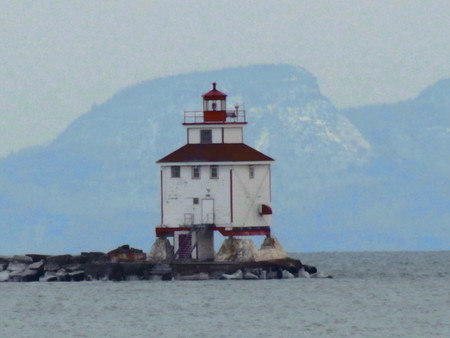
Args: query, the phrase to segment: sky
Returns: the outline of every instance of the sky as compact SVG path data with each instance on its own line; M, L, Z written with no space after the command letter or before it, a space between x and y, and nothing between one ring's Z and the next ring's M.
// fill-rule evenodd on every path
M348 0L343 1L267 0L235 0L91 1L0 0L0 158L32 145L46 145L78 117L88 111L93 105L102 103L123 88L150 79L190 72L265 63L288 64L304 67L316 76L322 92L338 107L394 102L414 97L423 89L441 79L450 77L450 0Z

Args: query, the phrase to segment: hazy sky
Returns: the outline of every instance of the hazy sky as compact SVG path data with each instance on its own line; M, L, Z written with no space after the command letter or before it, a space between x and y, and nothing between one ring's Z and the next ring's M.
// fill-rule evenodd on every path
M88 111L94 103L102 103L120 89L147 79L181 73L260 63L287 63L305 67L317 77L323 93L339 107L401 100L415 96L420 90L442 78L450 77L450 0L394 0L292 1L272 0L144 1L76 1L0 0L0 77L1 81L0 102L0 157L29 145L42 144L51 140L78 116Z

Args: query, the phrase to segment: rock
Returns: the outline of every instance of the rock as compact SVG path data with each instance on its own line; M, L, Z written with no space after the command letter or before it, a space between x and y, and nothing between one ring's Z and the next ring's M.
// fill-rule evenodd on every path
M60 265L59 264L51 263L46 263L44 267L44 270L48 272L55 272L59 270L60 269Z
M31 257L22 255L14 255L11 261L14 262L27 264L31 264L33 261L33 259Z
M1 271L0 274L0 282L5 282L9 280L9 272L5 270L6 271Z
M72 264L72 256L68 254L63 255L49 256L46 261L46 265L56 265L60 267L64 265L68 265Z
M256 256L256 261L264 261L278 259L283 259L289 257L279 242L276 237L266 237L261 245L261 247Z
M298 277L301 278L310 278L310 274L306 271L305 270L303 266L298 272Z
M237 270L235 273L231 274L222 274L221 279L230 280L239 280L243 279L243 274L242 270Z
M74 282L81 281L85 280L85 272L81 270L76 271L70 272L69 271L68 275L70 279L70 281L76 281Z
M286 270L283 270L282 273L282 279L292 279L296 277L293 274Z
M167 238L162 237L158 237L155 241L147 258L148 261L157 262L161 262L170 261L172 258L174 253L174 249L170 242Z
M58 279L54 273L47 273L47 271L44 275L39 278L39 282L53 282L58 281Z
M83 265L81 264L73 264L69 265L65 265L64 268L66 271L71 272L83 270Z
M102 252L82 252L80 256L76 256L75 259L74 263L79 263L84 264L89 263L106 262L108 259L106 254Z
M223 243L219 251L216 256L216 261L221 261L244 262L250 262L255 261L255 257L257 256L257 251L256 247L251 239L248 239L229 237Z
M243 278L243 279L248 280L258 280L259 278L259 277L251 272L245 272Z
M33 262L37 262L42 260L45 261L49 255L35 254L26 254L25 256L31 257Z
M59 269L56 273L56 276L58 281L70 281L70 277L65 269L61 268L63 269Z
M39 279L39 274L38 270L34 270L27 268L21 275L21 281L25 282L38 281Z
M132 248L131 249L129 245L123 245L107 253L108 260L113 262L117 262L121 260L134 261L144 260L146 259L146 255L142 250L138 249Z
M200 273L189 275L182 275L178 276L177 280L209 280L209 275L208 273L200 272Z
M11 271L12 272L21 272L25 271L28 266L28 264L15 261L11 261L8 265L7 270Z
M304 264L303 266L304 270L310 274L312 274L317 273L317 269L316 267Z
M35 270L39 270L43 268L44 266L44 261L42 260L35 262L29 265L28 268L28 269Z
M266 279L280 279L281 277L281 273L278 271L271 270L267 271L266 275Z

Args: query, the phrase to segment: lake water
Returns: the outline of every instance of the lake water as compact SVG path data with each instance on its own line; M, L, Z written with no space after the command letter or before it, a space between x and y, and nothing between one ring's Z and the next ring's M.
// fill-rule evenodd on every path
M317 266L319 270L333 275L334 279L309 279L242 281L181 281L159 282L143 281L127 282L31 283L0 283L0 337L197 337L201 336L224 337L450 337L450 251L438 252L323 253L291 254L306 263Z

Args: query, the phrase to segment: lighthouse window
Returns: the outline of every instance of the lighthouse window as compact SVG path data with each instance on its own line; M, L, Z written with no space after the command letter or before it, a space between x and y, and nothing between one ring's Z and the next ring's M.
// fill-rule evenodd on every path
M179 178L180 176L180 166L171 166L171 177L174 178Z
M192 169L192 179L200 179L200 166L193 166Z
M218 166L214 165L210 166L210 178L213 179L217 179L218 177Z
M208 129L204 129L206 130L200 130L200 143L204 144L208 144L212 143L212 130Z
M249 167L249 178L252 179L254 178L254 167L255 166L251 165Z

